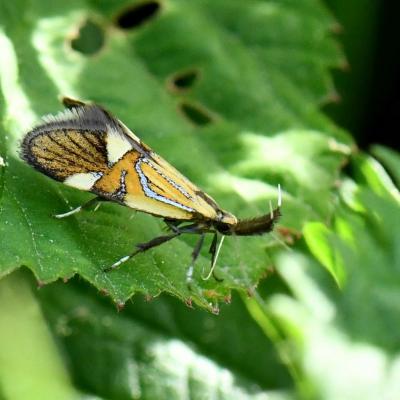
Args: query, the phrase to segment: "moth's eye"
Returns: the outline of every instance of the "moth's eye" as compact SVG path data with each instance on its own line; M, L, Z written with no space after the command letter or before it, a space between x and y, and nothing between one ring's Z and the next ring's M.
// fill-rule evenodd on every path
M215 222L214 225L217 230L221 233L223 234L227 234L230 233L231 229L231 226L229 224L221 222Z

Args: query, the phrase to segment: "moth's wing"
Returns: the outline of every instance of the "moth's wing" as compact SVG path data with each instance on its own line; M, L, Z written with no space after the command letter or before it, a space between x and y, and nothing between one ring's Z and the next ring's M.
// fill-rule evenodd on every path
M215 219L217 214L216 209L209 204L199 195L200 191L169 164L154 153L147 146L143 145L143 153L138 152L134 149L128 150L94 185L92 191L101 196L122 203L129 207L155 215L173 219L190 220L200 215L204 218Z
M115 119L115 124L119 126L119 131L123 136L117 136L116 132L112 132L116 150L113 158L118 161L113 168L122 170L122 164L127 160L136 167L134 173L129 172L124 178L130 188L123 202L130 207L140 209L152 214L181 219L192 219L196 214L215 220L220 210L215 201L201 190L181 173L144 143L125 125L119 120ZM122 158L122 150L124 141L132 144L132 149L127 151ZM149 181L146 189L145 181Z
M199 214L210 219L217 219L221 211L220 207L217 204L210 196L205 193L169 163L155 152L138 138L120 121L118 121L121 127L127 135L135 140L139 145L145 157L150 161L143 166L143 172L148 175L148 179L153 182L158 184L153 186L155 191L168 198L179 200L184 207L192 209L192 214Z
M113 162L109 156L115 156L115 141L109 141L109 131L118 132L118 127L115 121L100 107L93 105L85 105L71 108L53 116L44 117L41 123L24 137L21 147L21 157L35 168L54 179L61 181L66 184L84 190L90 190L93 183L108 171ZM133 148L125 144L124 152ZM122 136L121 132L118 137Z
M220 208L220 207L212 197L200 189L166 161L161 157L156 154L152 153L153 161L164 171L168 171L168 177L175 183L174 190L178 186L184 190L187 198L183 200L183 204L194 209L204 217L213 220L221 221L234 226L237 222L237 218L230 213Z
M122 158L112 166L109 171L96 182L92 189L92 191L102 197L119 202L131 208L149 213L153 215L174 219L185 220L192 220L197 210L185 204L186 199L179 190L175 189L172 182L167 180L150 166L150 160L136 151L132 150L126 153Z
M21 157L34 167L45 174L70 186L93 192L107 199L120 202L132 208L168 218L184 219L188 220L200 215L215 220L219 208L212 200L168 163L139 140L125 125L99 106L93 105L80 105L74 102L71 108L55 116L45 117L42 123L26 135L21 146Z
M186 204L195 209L201 214L211 219L217 218L217 215L221 210L217 203L208 195L199 188L192 182L164 159L155 153L152 153L152 159L159 168L158 170L167 171L169 179L170 179L175 183L174 187L180 187L186 198Z

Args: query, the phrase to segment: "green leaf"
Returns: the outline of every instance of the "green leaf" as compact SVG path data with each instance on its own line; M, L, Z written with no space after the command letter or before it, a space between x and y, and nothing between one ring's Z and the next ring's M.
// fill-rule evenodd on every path
M397 354L400 343L399 336L393 327L399 325L400 283L400 202L396 193L392 191L393 185L381 166L374 160L364 156L353 163L354 175L360 178L360 183L352 182L352 200L348 192L335 215L331 231L320 223L309 223L305 229L305 236L311 255L297 251L291 254L280 252L275 259L276 267L290 290L291 296L281 293L262 297L261 306L274 316L277 328L284 331L296 350L290 357L297 360L307 379L319 398L358 398L373 399L378 397L389 398L399 391L400 373ZM338 291L318 267L317 259L336 277L338 271L344 271L345 280ZM348 191L349 183L343 188Z
M28 266L39 281L45 283L78 274L122 304L137 291L153 296L165 291L184 301L191 301L216 312L218 303L228 295L231 289L251 290L270 265L266 249L275 243L272 237L228 238L218 261L217 273L224 279L223 283L201 280L201 270L209 268L208 254L205 249L198 262L193 290L189 291L184 280L195 238L181 238L138 256L115 272L104 274L101 270L132 251L137 243L149 240L160 234L163 223L153 217L134 212L117 205L105 204L96 212L85 212L62 221L52 218L51 214L63 212L86 201L90 195L69 189L42 176L22 163L17 156L19 140L40 115L60 111L57 95L68 95L100 103L114 113L160 154L216 199L221 206L244 218L267 212L269 200L276 201L276 187L279 182L285 190L282 226L299 232L306 221L329 217L333 211L332 199L341 166L350 153L352 140L319 112L319 105L332 94L332 84L328 69L341 63L343 58L328 32L333 21L320 4L313 0L274 2L255 1L228 3L220 1L190 2L179 0L160 3L161 8L144 23L131 30L115 27L129 2L91 2L80 0L65 3L29 2L20 0L3 6L0 15L0 41L3 57L9 61L1 65L1 87L4 105L1 110L0 153L7 164L1 168L2 189L0 203L0 275L5 275L22 265ZM75 50L86 49L77 36L86 34L82 27L85 21L96 26L96 34L104 36L104 46L92 56ZM188 70L195 71L193 81L182 91L176 85L176 77Z
M174 299L161 296L157 301L146 301L139 296L134 304L129 304L117 315L113 306L100 297L86 285L74 280L67 285L59 283L42 288L39 295L46 317L66 359L73 381L80 391L100 398L119 399L139 398L152 399L211 398L232 399L289 399L290 381L285 368L277 358L272 346L246 312L237 296L231 305L223 307L223 311L219 317L200 310L196 311L183 307ZM238 330L237 321L241 321L241 326Z
M361 184L367 185L376 193L382 196L389 196L400 202L400 196L399 191L394 184L392 180L380 163L373 158L364 154L360 154L353 158L354 174L357 181Z
M325 224L318 222L309 222L304 229L304 238L312 255L332 274L340 288L344 285L347 271L359 263L359 259L364 253L368 258L367 264L372 260L380 265L387 265L382 254L382 259L375 259L381 251L383 243L387 243L383 248L389 251L396 247L397 239L399 233L397 227L400 216L398 206L400 202L400 195L381 165L375 160L365 155L358 155L353 158L354 173L359 179L360 185L354 185L350 191L348 182L342 187L343 199L357 214L352 214L344 207L337 209L334 221L334 229L330 229ZM374 249L374 256L366 252L362 252L362 249ZM376 242L371 241L370 236L374 236Z
M330 273L336 281L339 287L343 286L346 272L345 265L341 253L337 250L341 248L341 244L327 226L322 223L316 222L306 224L303 231L305 240L311 252L315 257Z
M397 186L400 187L400 157L399 153L392 149L382 146L378 145L374 145L371 150L372 154L379 160L381 161L383 165L387 168Z
M78 394L74 389L62 360L41 311L40 305L33 295L30 285L21 273L15 273L0 282L0 354L1 358L0 369L0 398L17 400L29 398L33 400L38 399L66 399L78 398Z

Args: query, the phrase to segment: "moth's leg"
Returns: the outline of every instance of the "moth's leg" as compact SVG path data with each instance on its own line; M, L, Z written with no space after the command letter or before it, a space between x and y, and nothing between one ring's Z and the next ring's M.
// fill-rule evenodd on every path
M184 233L196 233L203 232L197 223L187 225L181 228L177 228L174 232L168 235L164 235L157 237L153 239L148 242L136 244L137 249L131 254L123 257L115 263L109 267L104 269L103 272L108 272L119 267L120 265L136 255L147 250L160 245Z
M169 235L165 235L157 237L149 241L144 243L140 243L136 245L137 249L129 255L123 257L119 260L109 267L104 269L103 272L108 272L117 268L124 263L139 253L147 251L147 250L160 245L180 235L182 232L174 232Z
M205 233L203 232L202 232L198 241L196 244L195 249L194 247L191 257L192 255L192 260L186 274L186 282L189 288L190 291L191 289L191 285L193 277L193 273L195 261L196 261L200 253L202 246L204 242Z
M211 265L214 262L217 245L218 237L217 233L214 233L213 239L210 246L209 250L209 254L211 254Z
M210 273L205 277L203 277L204 280L208 280L211 274L213 275L214 279L218 282L222 282L223 280L216 275L214 270L219 252L220 248L221 248L224 237L223 235L222 237L219 246L217 246L218 238L217 232L216 234L215 232L212 242L210 246L209 252L211 255L211 262Z
M52 216L59 219L64 218L70 216L90 207L91 206L97 203L97 207L95 209L96 211L101 201L107 201L104 199L99 197L95 197L82 205L68 212L60 214L56 214Z
M164 219L164 221L166 225L167 230L174 231L172 232L176 232L180 231L179 226L179 225L183 223L183 221L171 219Z

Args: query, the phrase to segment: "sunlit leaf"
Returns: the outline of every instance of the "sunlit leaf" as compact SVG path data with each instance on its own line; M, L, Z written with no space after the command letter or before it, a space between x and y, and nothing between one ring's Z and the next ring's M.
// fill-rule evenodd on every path
M387 147L382 146L378 145L372 146L372 152L383 164L388 170L398 187L400 187L400 157L399 153L394 150Z
M280 294L262 299L269 305L268 311L276 317L278 328L282 328L296 344L296 352L291 356L300 362L309 381L321 398L362 398L373 399L377 397L390 398L399 391L400 374L398 352L400 344L399 336L393 327L399 325L400 283L400 203L394 194L389 178L377 162L364 157L354 162L355 176L362 178L359 183L353 181L353 195L357 207L348 207L354 203L346 201L337 211L331 229L320 223L309 223L305 229L305 238L312 256L297 252L290 254L281 253L275 260L279 272L290 289L292 296ZM316 260L323 264L335 278L338 270L345 272L345 281L340 291L332 287L332 280L327 280L318 267Z

